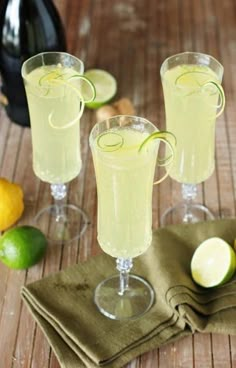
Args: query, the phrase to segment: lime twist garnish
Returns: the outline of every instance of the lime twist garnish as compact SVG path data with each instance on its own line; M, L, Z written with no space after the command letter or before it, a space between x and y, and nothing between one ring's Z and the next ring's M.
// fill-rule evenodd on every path
M183 87L197 87L203 92L207 90L207 87L212 86L214 87L213 94L215 94L215 90L219 93L220 101L218 105L212 107L219 109L215 117L217 117L221 115L224 110L225 106L225 96L224 91L222 87L218 82L211 80L209 80L209 73L204 72L200 71L193 70L191 71L187 71L181 74L177 77L174 84L180 88ZM201 81L197 80L197 76L202 76ZM192 91L186 96L193 94L196 91Z
M69 80L67 81L78 80L84 82L86 82L81 85L81 92L83 99L85 103L89 103L95 100L96 96L96 89L94 84L90 79L83 75L80 75L76 74L67 79Z
M201 80L203 84L209 80L209 73L195 70L190 70L192 71L187 71L181 74L176 78L175 83L175 84L179 86L181 85L186 86L186 85L191 87L195 84L200 87L203 85L194 77L200 76L204 77L201 79L205 79L203 78L206 77L206 80Z
M165 143L169 149L171 154L166 157L157 159L158 166L167 167L168 165L168 169L167 169L165 174L162 178L155 182L154 183L154 184L158 184L165 180L166 178L169 174L171 167L175 154L176 138L171 132L165 131L158 131L149 135L142 143L139 148L139 152L141 152L146 145L156 139Z
M124 142L124 138L119 134L115 132L105 132L98 137L97 142L98 147L103 151L108 152L112 152L118 150L123 146Z
M71 76L67 79L65 79L65 73L60 73L55 70L47 74L42 77L39 81L40 86L45 85L48 89L48 93L53 86L58 84L69 88L78 96L79 100L80 107L78 115L71 121L67 124L63 126L59 126L53 123L53 111L49 116L48 121L49 119L49 124L52 128L60 130L69 128L70 127L77 123L77 122L81 117L84 111L85 103L93 101L96 96L96 92L94 84L87 78L83 75L77 74ZM79 88L73 85L71 82L76 80L83 83ZM89 95L89 91L93 92Z
M213 85L217 90L219 94L220 100L219 104L217 106L213 106L219 109L218 114L217 112L216 117L220 116L224 110L225 106L225 94L223 89L221 85L220 84L213 81L208 81L202 86L202 90L204 90L207 86L208 85Z
M88 108L94 109L98 108L107 103L115 96L117 89L117 84L116 80L111 74L104 70L98 69L90 69L92 70L87 70L84 74L94 85L96 89L96 96L92 102L90 101L85 101Z

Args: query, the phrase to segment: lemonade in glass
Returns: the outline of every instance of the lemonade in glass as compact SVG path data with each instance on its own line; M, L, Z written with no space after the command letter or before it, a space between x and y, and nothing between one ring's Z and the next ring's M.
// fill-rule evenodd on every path
M27 98L30 117L33 153L33 168L37 177L51 185L51 192L55 200L54 204L41 210L35 218L36 225L47 233L49 239L53 241L70 241L79 237L85 230L88 223L88 217L82 209L75 205L62 203L67 193L67 184L79 174L82 166L80 148L80 119L83 113L85 102L84 91L88 92L91 87L91 96L86 96L88 100L94 98L95 92L91 82L83 76L84 66L82 61L68 53L58 52L48 52L35 55L23 63L22 72ZM87 84L87 88L83 87Z
M152 194L155 168L160 141L164 141L171 152L171 156L168 152L166 164L173 155L173 135L167 132L160 132L154 125L144 118L123 115L113 117L95 125L90 134L90 143L96 175L98 202L98 216L97 220L98 230L98 241L104 252L117 259L117 268L120 274L112 276L99 284L95 291L95 302L101 313L110 318L120 320L134 318L142 315L152 306L154 299L154 291L147 281L136 275L129 275L132 265L132 259L144 253L152 243Z
M221 86L223 74L223 67L217 60L210 56L203 54L191 52L186 52L169 57L163 62L161 69L161 74L164 96L167 129L176 136L177 142L176 153L170 173L170 177L182 184L182 192L185 202L169 209L162 215L162 224L167 224L171 222L194 222L205 219L213 219L214 217L208 208L200 204L192 203L197 193L196 185L203 182L210 177L214 170L215 166L215 127L216 119L223 111L225 103L224 91Z

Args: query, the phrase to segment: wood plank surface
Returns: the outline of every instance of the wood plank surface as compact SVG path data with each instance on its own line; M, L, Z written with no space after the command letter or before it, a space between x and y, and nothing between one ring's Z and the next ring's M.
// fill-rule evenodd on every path
M220 60L225 69L223 83L227 101L225 112L217 119L216 134L216 169L212 176L204 183L198 186L198 201L208 205L217 217L235 217L236 179L236 5L234 0L54 0L66 29L68 51L83 60L86 68L100 68L111 72L117 80L118 86L117 98L128 97L133 102L137 115L145 117L161 128L165 127L164 103L160 75L160 67L165 58L182 51L199 51L210 54ZM59 368L59 365L44 336L21 301L20 292L22 285L32 282L68 266L87 259L101 252L96 239L97 229L96 221L97 201L94 171L88 140L89 133L96 122L95 111L86 110L81 120L81 146L83 166L80 175L69 184L69 200L83 208L89 214L90 224L85 235L79 241L75 241L69 246L58 245L50 248L46 258L38 264L26 271L12 271L0 263L0 368ZM52 202L49 185L41 182L33 173L32 164L32 153L30 129L20 127L9 120L3 107L0 107L0 175L21 184L25 197L25 212L19 224L30 224L37 211ZM125 368L236 368L236 336L204 334L196 334L146 353L129 363ZM153 228L160 226L160 218L165 209L181 200L181 186L169 178L154 189L153 202Z

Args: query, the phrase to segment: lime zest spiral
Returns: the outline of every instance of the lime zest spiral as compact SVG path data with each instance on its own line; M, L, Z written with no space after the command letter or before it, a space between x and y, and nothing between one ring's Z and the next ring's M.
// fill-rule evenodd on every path
M96 92L94 84L86 77L80 74L75 74L71 76L70 74L61 72L57 69L54 69L47 73L39 79L39 83L40 87L46 87L45 97L49 94L51 88L58 84L62 85L71 89L78 97L79 102L78 103L80 106L78 115L71 121L69 123L62 126L57 125L53 120L54 110L50 113L48 118L49 124L52 128L60 130L69 128L75 124L81 117L83 113L86 102L90 102L94 100L96 96ZM79 88L71 83L73 80L78 80L87 83L82 86L85 88ZM91 91L91 95L89 97L89 90ZM70 77L66 78L67 74Z
M141 144L138 151L141 152L147 144L148 144L154 140L158 140L166 144L170 151L170 155L166 157L162 158L157 158L157 162L158 166L164 167L168 167L166 171L165 175L158 180L154 182L155 185L161 183L169 174L174 158L175 154L176 138L171 132L165 131L158 131L149 135Z
M113 152L118 150L123 146L124 142L124 138L119 134L115 132L106 132L98 136L97 143L97 144L100 149L105 152ZM109 137L109 144L108 142L107 137ZM114 140L113 141L113 142L110 141Z

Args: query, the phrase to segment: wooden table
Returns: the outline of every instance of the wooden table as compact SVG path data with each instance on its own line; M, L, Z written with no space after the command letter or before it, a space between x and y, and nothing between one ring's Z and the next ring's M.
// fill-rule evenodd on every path
M216 152L216 170L209 180L199 187L198 201L207 204L218 217L231 217L235 215L236 165L236 110L235 106L236 92L236 5L235 0L105 0L54 0L66 26L68 42L68 51L82 59L87 68L102 68L112 73L118 81L118 91L117 98L125 96L131 99L138 115L146 117L162 129L165 125L163 98L159 72L161 63L167 56L186 50L201 51L212 55L222 62L225 68L224 85L227 101L225 112L217 121ZM69 246L55 246L50 248L46 258L42 262L26 271L13 271L0 264L0 368L59 368L58 363L45 338L22 303L19 292L22 285L39 279L49 274L86 259L101 252L96 240L96 186L92 161L88 143L88 135L96 120L94 111L86 111L82 119L81 132L83 168L79 176L70 185L69 199L86 210L91 220L91 225L80 241L76 241ZM2 107L0 113L0 175L21 184L25 197L25 212L19 224L29 224L36 212L51 201L49 186L37 179L32 170L30 129L21 127L9 121ZM143 355L126 366L130 368L236 368L236 337L223 335L197 334ZM178 201L180 197L180 185L168 178L154 190L153 205L153 227L158 228L160 216L168 206Z

